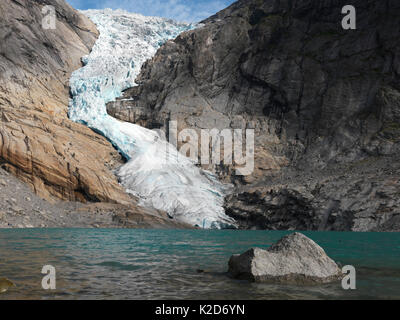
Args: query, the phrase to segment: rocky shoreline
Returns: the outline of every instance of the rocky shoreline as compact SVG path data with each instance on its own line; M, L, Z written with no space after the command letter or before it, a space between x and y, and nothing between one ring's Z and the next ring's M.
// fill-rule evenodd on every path
M336 172L323 171L317 176L297 176L295 181L292 173L283 171L282 175L267 180L262 187L257 185L242 187L227 197L225 207L228 214L237 220L240 229L245 230L263 229L268 230L295 230L299 231L312 230L317 231L396 232L400 231L400 215L397 214L400 200L385 203L386 193L397 192L399 179L391 173L400 165L400 161L388 157L386 161L386 173L381 176L385 183L378 183L371 174L377 169L369 163L364 164L350 175L342 175L343 180L336 180ZM0 228L155 228L171 228L186 229L192 227L169 218L166 213L134 206L115 204L56 201L50 202L37 196L30 187L0 167ZM346 200L340 200L335 188L338 184L342 185ZM364 202L375 196L375 207L365 207ZM382 216L377 220L375 212L376 208L382 211ZM364 189L364 193L358 192L359 188ZM335 205L327 207L332 201ZM384 190L376 186L385 186ZM378 168L383 167L378 162Z

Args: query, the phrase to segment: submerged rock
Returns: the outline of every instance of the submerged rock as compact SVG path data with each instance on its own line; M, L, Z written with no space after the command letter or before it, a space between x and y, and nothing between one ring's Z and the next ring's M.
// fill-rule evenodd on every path
M282 238L275 244L266 250L258 248L253 248L240 255L234 255L230 258L229 265L229 272L234 278L251 280L257 282L264 282L268 281L301 284L326 283L336 281L341 278L342 273L337 264L330 258L327 255L323 249L311 239L300 233L293 233Z
M11 281L5 278L1 278L0 281L0 293L4 293L11 287L16 285Z

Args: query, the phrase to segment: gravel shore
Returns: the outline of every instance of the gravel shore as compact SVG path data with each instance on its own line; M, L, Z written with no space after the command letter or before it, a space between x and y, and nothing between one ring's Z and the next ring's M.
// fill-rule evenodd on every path
M186 228L191 228L190 226L177 222L171 219L163 212L148 210L134 205L130 206L107 203L86 203L57 201L49 202L38 197L30 187L6 171L0 168L0 228L110 228L177 228L181 229Z

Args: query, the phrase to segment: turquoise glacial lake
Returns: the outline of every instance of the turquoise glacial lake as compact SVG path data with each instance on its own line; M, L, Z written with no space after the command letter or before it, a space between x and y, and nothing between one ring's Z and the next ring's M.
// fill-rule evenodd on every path
M229 278L226 273L228 260L232 254L241 253L252 247L266 248L290 232L262 231L163 230L78 229L0 229L0 278L6 277L14 282L17 286L0 295L0 299L202 299L239 299L254 300L285 299L400 299L400 233L303 232L323 247L329 256L342 265L353 265L356 269L356 290L344 290L339 283L309 286L301 286L247 282ZM44 265L53 265L56 270L56 290L43 290L41 283L44 276L41 272ZM198 273L197 269L204 269L205 273Z

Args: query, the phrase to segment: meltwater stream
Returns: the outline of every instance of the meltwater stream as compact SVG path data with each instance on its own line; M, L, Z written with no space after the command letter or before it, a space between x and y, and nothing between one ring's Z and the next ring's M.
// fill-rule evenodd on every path
M90 54L82 58L84 67L71 74L70 84L72 97L69 108L69 117L74 121L82 123L106 136L113 144L129 161L117 173L123 186L130 192L139 197L141 205L163 210L178 220L205 228L222 228L234 225L234 221L225 214L223 207L224 195L227 189L210 173L199 169L187 158L179 153L174 146L161 139L156 132L130 123L120 121L108 115L106 111L106 103L113 101L122 94L123 90L136 85L135 80L143 63L154 55L159 47L166 41L184 31L192 29L192 25L155 17L148 17L119 10L107 10L89 10L83 12L97 25L100 35Z

